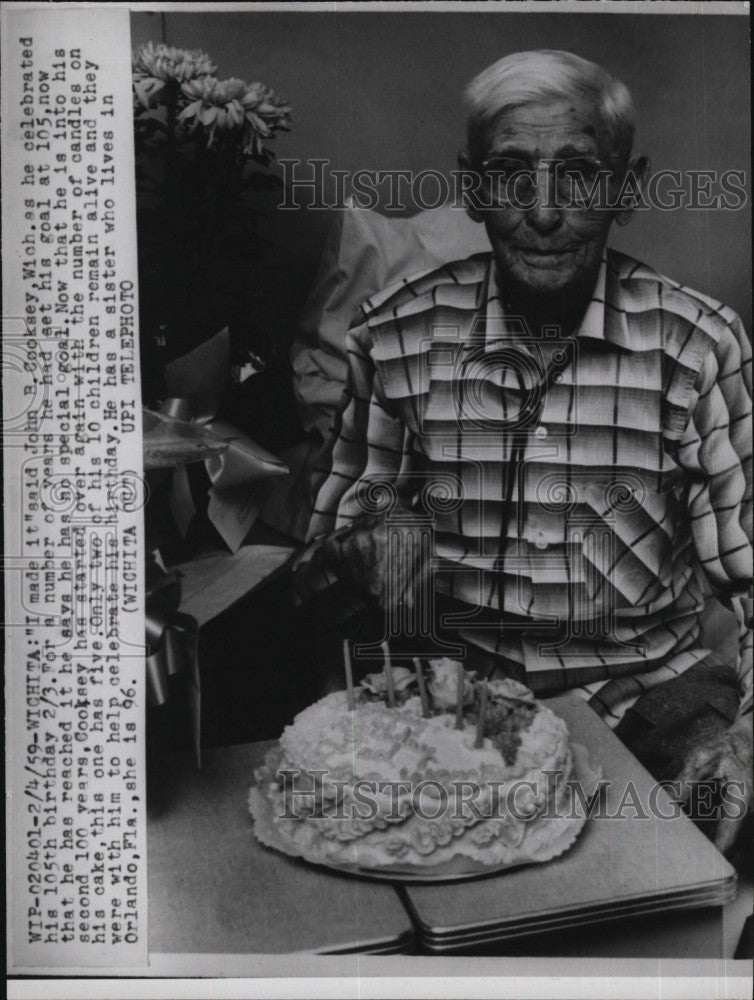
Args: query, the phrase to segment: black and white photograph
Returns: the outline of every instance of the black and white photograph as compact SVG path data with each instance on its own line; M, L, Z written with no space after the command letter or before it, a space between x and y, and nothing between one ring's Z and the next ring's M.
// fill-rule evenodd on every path
M3 4L3 396L8 996L490 996L741 997L750 995L754 941L752 742L751 116L749 23L746 3L555 2Z

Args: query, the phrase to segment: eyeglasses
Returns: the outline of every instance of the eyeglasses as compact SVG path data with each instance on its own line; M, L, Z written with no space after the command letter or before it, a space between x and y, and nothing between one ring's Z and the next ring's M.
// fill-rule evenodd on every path
M577 156L531 163L516 157L496 156L482 162L483 177L487 180L493 205L508 205L525 209L534 207L536 201L531 198L538 191L540 171L544 170L548 178L554 177L558 200L552 207L582 206L593 199L598 191L600 177L608 178L612 173L612 168L603 161L589 156ZM548 182L543 189L549 199L550 186Z

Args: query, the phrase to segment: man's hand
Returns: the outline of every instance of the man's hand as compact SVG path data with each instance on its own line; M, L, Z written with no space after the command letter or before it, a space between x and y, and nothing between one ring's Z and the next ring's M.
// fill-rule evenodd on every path
M419 524L426 526L426 519L399 505L388 514L369 514L355 520L351 526L338 530L321 542L307 561L306 554L294 569L291 586L293 598L298 603L307 603L331 588L337 588L339 595L339 608L329 607L343 618L368 605L380 607L386 611L402 607L405 614L413 611L421 600L426 600L432 583L430 564L419 544Z
M714 841L716 847L725 855L731 851L746 818L752 811L753 800L752 777L752 714L748 713L735 721L721 737L716 737L697 747L690 754L677 779L681 784L684 800L688 801L691 794L691 782L703 782L718 779L722 782L737 782L743 789L737 796L745 801L745 814L739 817L726 815L725 809L730 810L730 805L725 805L716 829Z

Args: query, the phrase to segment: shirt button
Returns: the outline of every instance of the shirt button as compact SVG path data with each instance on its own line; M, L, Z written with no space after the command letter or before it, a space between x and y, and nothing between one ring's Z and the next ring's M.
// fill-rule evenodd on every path
M547 437L548 431L546 427L539 425L535 430L535 436L539 439L543 439Z
M535 540L535 544L538 549L546 549L548 545L547 541L543 533L541 531L536 533Z

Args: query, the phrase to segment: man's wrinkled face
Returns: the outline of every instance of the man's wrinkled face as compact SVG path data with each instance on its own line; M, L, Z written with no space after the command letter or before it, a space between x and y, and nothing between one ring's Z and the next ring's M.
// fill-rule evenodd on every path
M502 279L528 291L560 296L591 289L596 276L612 219L612 213L603 209L573 206L561 200L558 208L553 175L540 170L538 187L531 198L522 199L520 205L504 205L483 211L483 218ZM522 161L534 166L542 160L560 160L581 157L605 161L609 155L609 143L593 103L585 98L522 105L504 112L495 119L488 130L484 160L503 157Z

